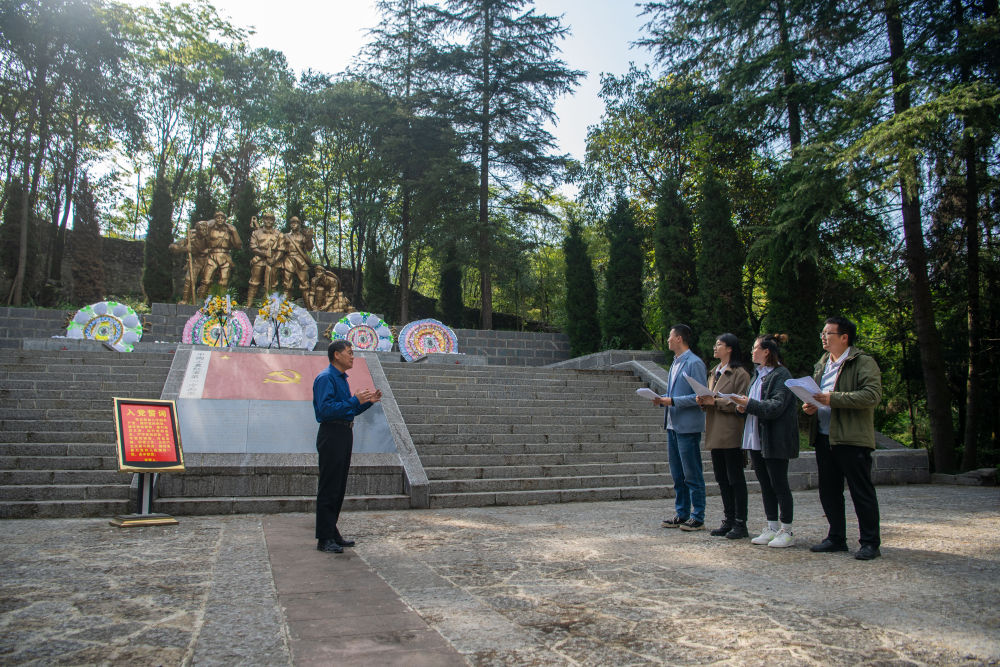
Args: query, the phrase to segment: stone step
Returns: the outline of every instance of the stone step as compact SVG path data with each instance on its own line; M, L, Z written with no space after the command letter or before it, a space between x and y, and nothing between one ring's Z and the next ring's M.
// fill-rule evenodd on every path
M432 386L425 389L393 389L393 395L400 404L410 404L415 402L421 404L433 403L443 399L463 399L464 403L500 400L559 401L577 401L586 404L595 400L595 396L600 396L602 404L615 399L603 396L608 391L570 386L560 387L539 387L533 386L522 389L515 389L500 387L489 389L484 388L454 389L439 389Z
M485 405L485 400L472 401L464 397L437 397L421 394L408 396L404 402L394 395L402 412L415 414L430 411L437 411L455 407L467 408ZM521 396L491 398L488 403L491 411L494 407L528 409L537 407L561 409L565 407L587 405L593 402L593 394L587 394L585 399L578 397L560 397L540 399ZM638 405L650 405L647 400L644 404L642 399L614 398L616 397L602 397L601 406L620 407L624 409L630 406L635 406L638 399ZM658 413L662 422L662 412Z
M429 479L438 480L532 478L543 477L562 477L612 475L669 474L669 468L666 462L619 462L600 462L588 463L566 462L547 464L533 462L517 464L504 464L489 466L452 466L448 467L428 466L425 470Z
M453 376L472 377L484 376L507 377L635 377L630 371L611 369L568 369L520 366L437 364L415 364L399 362L383 362L382 367L387 376L434 376L449 377Z
M552 490L613 487L618 488L666 485L672 482L668 474L634 474L629 475L561 476L504 478L486 479L430 480L430 491L432 495L455 493L469 493Z
M130 483L131 473L120 472L116 470L8 470L0 471L0 485L40 485L44 484L65 485L75 485L84 484L105 485L126 484Z
M0 485L0 501L36 501L93 500L129 500L130 483L127 481L118 485L71 484L45 485Z
M118 465L116 456L0 456L0 470L39 470L43 471L74 470L78 471L89 470L117 470Z
M115 515L129 514L135 510L134 503L130 503L127 499L111 500L103 499L101 500L62 500L40 501L10 501L0 502L0 519L57 518L111 517Z
M110 376L101 381L61 381L50 375L48 380L3 380L0 396L14 397L18 395L33 394L42 395L46 398L72 398L83 391L92 398L120 396L123 391L128 392L130 396L138 395L139 392L159 397L164 383L164 378L136 381L117 381Z
M660 423L655 420L644 420L637 418L621 418L609 416L593 417L567 417L544 415L524 415L522 419L512 423L510 419L488 415L483 415L474 420L468 419L461 421L443 421L436 423L418 423L408 424L411 436L422 435L466 433L471 434L502 433L544 434L551 433L578 433L585 434L612 429L617 433L640 433L647 434L652 430L656 430Z
M582 380L567 378L510 378L480 379L461 378L437 379L432 378L408 379L388 378L394 392L415 390L424 391L428 389L445 390L465 390L478 391L505 388L513 390L524 390L528 388L539 390L558 390L564 388L570 388L580 391L606 392L633 390L643 384L638 380L630 381L626 378Z
M99 443L12 443L0 442L0 456L17 457L31 457L35 456L48 457L77 457L100 456L116 456L116 445L109 442Z
M79 409L73 410L62 408L29 408L7 407L0 408L0 421L5 420L51 420L70 419L84 421L110 421L113 416L112 406L108 405L103 409Z
M673 497L673 489L667 485L654 485L650 486L608 487L526 491L501 491L493 492L430 494L430 505L431 509L458 507L515 506L562 503L567 502L585 502L646 499L656 499ZM719 493L716 486L712 495Z
M4 406L13 409L52 410L83 411L92 410L105 411L109 419L113 413L113 402L110 397L92 398L82 398L78 397L64 398L39 396L23 397L18 396L4 401ZM123 393L114 395L122 397Z
M419 451L424 444L484 445L567 443L628 443L632 444L654 442L666 446L662 436L656 433L631 433L603 432L583 430L583 432L554 432L544 434L522 433L487 433L471 434L467 433L451 434L410 434ZM582 427L575 427L577 431Z
M113 429L110 433L106 431L53 432L45 431L10 431L0 432L0 440L6 443L54 443L65 444L88 443L107 443L114 440ZM44 422L38 422L37 425L44 428Z
M219 497L160 498L153 502L153 511L178 516L186 516L261 513L315 513L315 495L305 496ZM380 495L376 496L345 496L343 511L381 511L410 509L410 498L405 495Z
M634 452L597 452L591 453L554 451L550 453L478 454L420 454L421 461L427 471L438 468L479 468L483 467L531 465L535 466L556 465L622 464L631 463L657 463L666 461L666 454L662 451Z
M420 445L418 452L421 456L428 455L488 454L563 454L596 453L609 454L627 452L658 452L665 458L667 450L666 444L655 440L643 441L619 441L601 440L585 441L578 438L570 439L556 439L556 434L552 434L549 442L529 441L519 441L501 444L489 443L428 443Z
M661 426L663 421L662 411L651 410L648 406L635 407L633 403L615 402L614 407L575 407L570 401L561 405L551 406L491 406L487 415L483 415L483 407L479 404L471 404L440 407L437 411L432 412L421 410L416 406L401 406L408 424L433 423L468 423L469 418L487 417L498 422L507 421L518 421L530 410L531 415L562 417L573 417L582 416L627 418L631 420L644 420L649 419Z
M0 381L6 386L13 386L18 385L25 387L27 383L33 383L36 387L39 382L57 381L67 384L73 384L85 382L100 383L117 383L122 384L148 381L153 378L165 375L168 369L158 369L154 370L145 368L127 369L109 369L105 372L101 372L100 367L93 367L98 370L92 370L85 368L77 368L72 371L64 372L56 372L48 369L37 372L20 372L12 371L0 372Z
M107 419L89 420L76 419L68 420L65 415L60 419L12 419L0 420L0 441L4 438L5 434L12 432L74 433L79 432L97 432L111 434L115 433L114 423L110 414Z

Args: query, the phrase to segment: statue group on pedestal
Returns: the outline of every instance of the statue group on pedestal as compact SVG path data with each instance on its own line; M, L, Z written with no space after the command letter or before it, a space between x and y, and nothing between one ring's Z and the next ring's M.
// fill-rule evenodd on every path
M307 310L334 312L353 312L350 302L343 294L336 274L319 265L311 265L310 254L313 248L313 232L304 227L300 219L293 216L289 221L289 232L283 233L275 229L275 216L265 212L259 225L256 217L251 219L252 231L249 246L251 257L247 303L252 304L262 286L261 296L269 294L281 285L285 293L289 292L296 279ZM212 283L227 287L233 265L230 250L242 248L242 242L235 227L227 222L225 213L217 212L212 220L194 222L189 226L186 236L169 246L173 252L186 254L187 258L182 303L198 303L204 299ZM310 269L314 273L310 280Z

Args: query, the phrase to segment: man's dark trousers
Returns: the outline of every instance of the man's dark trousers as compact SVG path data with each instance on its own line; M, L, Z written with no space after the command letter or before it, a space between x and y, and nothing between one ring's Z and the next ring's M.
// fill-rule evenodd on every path
M353 446L353 431L348 422L325 422L320 424L317 436L317 448L319 460L319 476L317 496L316 525L316 539L321 540L331 540L340 538L337 524L345 496Z
M818 433L814 444L817 464L820 500L830 526L828 538L838 544L846 544L846 525L844 493L844 482L846 478L859 523L860 543L878 548L880 544L880 523L879 510L875 488L871 478L872 450L866 447L847 445L830 446L828 435Z

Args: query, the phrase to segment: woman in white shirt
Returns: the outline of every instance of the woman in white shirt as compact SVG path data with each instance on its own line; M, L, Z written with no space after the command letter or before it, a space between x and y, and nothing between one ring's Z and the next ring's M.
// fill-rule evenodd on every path
M764 335L755 341L752 351L752 360L757 366L746 396L734 397L740 411L747 413L742 448L749 451L761 491L767 524L759 536L751 540L752 544L774 547L788 547L794 543L792 530L793 500L788 481L788 461L799 456L799 440L795 397L784 383L792 376L782 362L779 346L787 340L786 335Z

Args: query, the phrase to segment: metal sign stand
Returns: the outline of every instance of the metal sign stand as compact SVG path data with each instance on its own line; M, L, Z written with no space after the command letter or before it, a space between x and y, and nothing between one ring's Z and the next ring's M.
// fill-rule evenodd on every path
M170 515L161 513L155 513L151 512L154 487L156 480L156 473L145 472L136 474L136 478L138 493L137 501L138 505L138 512L130 515L118 516L111 520L111 525L118 527L133 527L159 525L177 525L178 521Z

